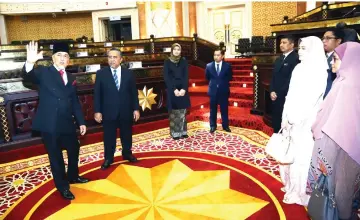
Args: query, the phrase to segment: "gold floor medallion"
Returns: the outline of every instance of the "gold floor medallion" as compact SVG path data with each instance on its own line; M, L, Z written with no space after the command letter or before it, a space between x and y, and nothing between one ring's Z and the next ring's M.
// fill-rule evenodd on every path
M77 198L68 205L47 218L50 219L155 219L245 219L257 212L270 202L230 189L230 170L194 171L184 164L179 160L176 159L151 168L147 168L121 164L105 179L93 181L85 184L74 184L71 189Z

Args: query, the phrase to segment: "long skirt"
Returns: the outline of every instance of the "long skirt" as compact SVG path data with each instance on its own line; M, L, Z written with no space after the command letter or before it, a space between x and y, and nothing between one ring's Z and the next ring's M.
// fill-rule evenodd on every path
M350 219L358 207L353 207L354 202L358 197L360 178L360 165L355 162L346 152L329 137L324 133L322 138L315 141L315 145L312 156L310 170L309 168L308 183L309 191L313 190L320 174L323 173L327 175L331 180L332 185L328 186L332 188L331 192L335 192L335 200L339 213L339 217L342 219Z
M287 165L279 165L279 168L281 179L284 185L282 189L285 193L284 197L283 202L289 204L296 204L300 205L307 206L310 197L306 191L307 187L308 169L309 171L311 156L313 151L314 143L312 136L311 129L309 126L295 125L290 129L291 145L292 151L294 155L294 163Z
M180 138L185 135L187 135L187 128L186 113L186 109L174 109L170 111L169 121L170 119L170 135L174 138Z

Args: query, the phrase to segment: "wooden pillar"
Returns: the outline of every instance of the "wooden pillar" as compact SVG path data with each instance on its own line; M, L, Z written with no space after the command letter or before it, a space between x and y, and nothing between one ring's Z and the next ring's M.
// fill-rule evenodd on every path
M182 2L175 2L175 22L176 28L175 35L178 36L183 36L183 15Z
M144 39L147 38L147 34L146 19L146 3L144 2L137 2L138 13L139 19L139 34L140 39Z
M191 2L187 3L189 4L189 23L190 35L194 35L192 34L197 33L197 26L196 9L196 2Z
M306 11L306 4L308 3L304 2L297 2L297 15L301 15L305 13Z

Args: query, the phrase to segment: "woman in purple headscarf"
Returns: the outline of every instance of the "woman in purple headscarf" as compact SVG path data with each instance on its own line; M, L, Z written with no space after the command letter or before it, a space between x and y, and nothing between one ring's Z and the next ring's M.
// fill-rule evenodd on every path
M360 44L353 42L348 42L338 46L335 50L332 71L336 72L337 76L328 95L324 101L318 113L316 121L312 128L315 142L308 180L308 185L313 189L316 182L320 174L324 173L332 180L331 191L335 193L335 199L341 219L350 219L352 215L352 204L356 193L359 189L360 171L360 82L359 78L360 76L359 64L360 58Z

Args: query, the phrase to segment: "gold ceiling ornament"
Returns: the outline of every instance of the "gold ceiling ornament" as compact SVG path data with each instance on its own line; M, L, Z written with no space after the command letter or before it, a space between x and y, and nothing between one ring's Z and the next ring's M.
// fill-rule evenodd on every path
M153 92L153 88L152 88L148 90L146 86L144 86L143 90L138 90L139 105L141 106L143 111L147 108L151 110L152 108L151 106L154 104L156 104L155 97L158 95L154 93Z

